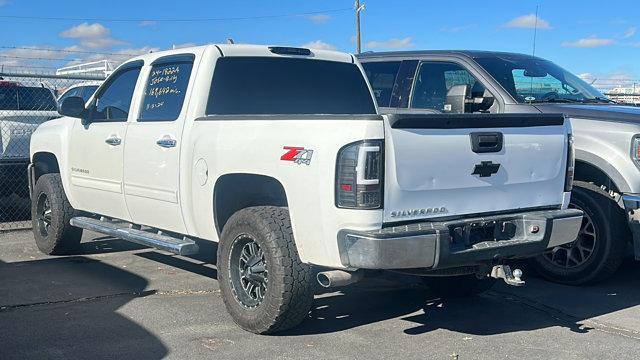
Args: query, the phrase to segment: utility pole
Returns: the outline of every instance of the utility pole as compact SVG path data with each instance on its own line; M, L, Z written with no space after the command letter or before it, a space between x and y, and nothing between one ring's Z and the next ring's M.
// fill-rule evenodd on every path
M364 4L360 5L360 0L355 0L356 22L356 41L357 45L356 52L357 54L361 53L361 34L360 17L360 13L363 9L364 11L365 6Z

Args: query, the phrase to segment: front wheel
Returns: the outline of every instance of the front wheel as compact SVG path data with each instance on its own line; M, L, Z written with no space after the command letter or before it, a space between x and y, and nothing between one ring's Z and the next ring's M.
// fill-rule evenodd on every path
M286 330L299 324L308 316L313 300L313 280L310 266L300 261L292 233L288 210L284 208L269 206L261 206L243 209L235 213L224 226L219 246L217 263L219 284L223 300L227 309L236 323L245 330L259 334L266 334Z
M46 174L39 177L33 190L31 211L33 232L36 244L40 251L49 255L59 255L72 253L78 249L82 234L82 229L71 226L69 222L75 214L75 211L70 204L65 194L60 176L59 174Z
M615 202L607 192L594 184L582 182L576 182L571 199L570 207L581 210L585 213L577 239L569 244L556 247L545 254L535 258L536 269L542 276L552 281L572 285L578 285L591 284L605 279L613 274L618 268L622 261L625 249L630 235L624 212Z

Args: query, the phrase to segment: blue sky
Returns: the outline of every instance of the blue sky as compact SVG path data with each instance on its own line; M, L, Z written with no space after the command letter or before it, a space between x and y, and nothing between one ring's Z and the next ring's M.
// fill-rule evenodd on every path
M280 0L280 1L28 1L28 0L0 0L0 20L4 30L0 33L0 65L60 67L75 59L125 58L127 55L188 44L223 43L229 36L239 43L307 45L354 52L354 17L352 0ZM534 15L538 3L540 6L538 19L537 55L554 61L577 74L592 74L596 78L640 79L640 1L618 0L614 1L486 0L486 1L405 1L362 0L367 6L362 14L363 50L400 50L400 49L485 49L531 53ZM162 21L167 19L236 18L220 21ZM47 19L16 18L12 16L55 17L64 19L47 20ZM253 18L262 16L313 13L307 15ZM44 51L35 49L47 48L65 51ZM126 54L125 56L95 54L95 53Z

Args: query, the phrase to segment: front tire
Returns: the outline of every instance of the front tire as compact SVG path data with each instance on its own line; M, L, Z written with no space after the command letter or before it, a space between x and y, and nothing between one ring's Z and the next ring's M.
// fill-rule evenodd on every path
M284 208L269 206L247 208L236 212L224 226L219 246L217 260L219 285L225 306L235 322L243 329L258 334L267 334L289 329L299 324L308 316L313 300L313 280L310 266L300 261L292 233L288 210Z
M40 251L49 255L57 255L70 254L79 248L79 244L82 236L82 229L71 226L69 222L75 215L75 211L69 202L64 191L61 179L59 174L46 174L39 177L33 190L31 211L33 232L36 244Z
M555 248L549 252L535 258L536 269L546 279L556 282L571 285L579 285L592 284L605 279L613 274L621 264L630 235L624 211L620 208L607 192L592 183L576 182L574 188L571 199L570 207L584 211L584 217L578 237L574 242Z

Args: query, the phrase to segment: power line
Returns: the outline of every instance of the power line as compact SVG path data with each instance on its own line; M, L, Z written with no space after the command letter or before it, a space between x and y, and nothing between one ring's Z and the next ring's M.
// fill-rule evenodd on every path
M184 22L207 22L228 21L251 20L269 19L304 16L351 11L351 8L339 8L326 10L295 13L267 15L238 17L214 18L171 18L161 19L139 18L120 19L112 18L86 18L64 17L31 16L9 15L0 15L0 18L19 20L42 20L65 21L89 21L112 22Z
M6 55L0 55L0 58L11 59L31 60L44 61L56 61L60 62L65 61L82 60L84 59L69 59L65 57L66 58L53 58L33 57L18 56Z
M75 54L86 54L103 55L126 56L136 56L140 54L117 53L92 51L78 50L59 49L51 48L42 48L23 46L22 47L18 46L0 46L0 49L15 50L22 50L43 51L58 52L62 53Z

